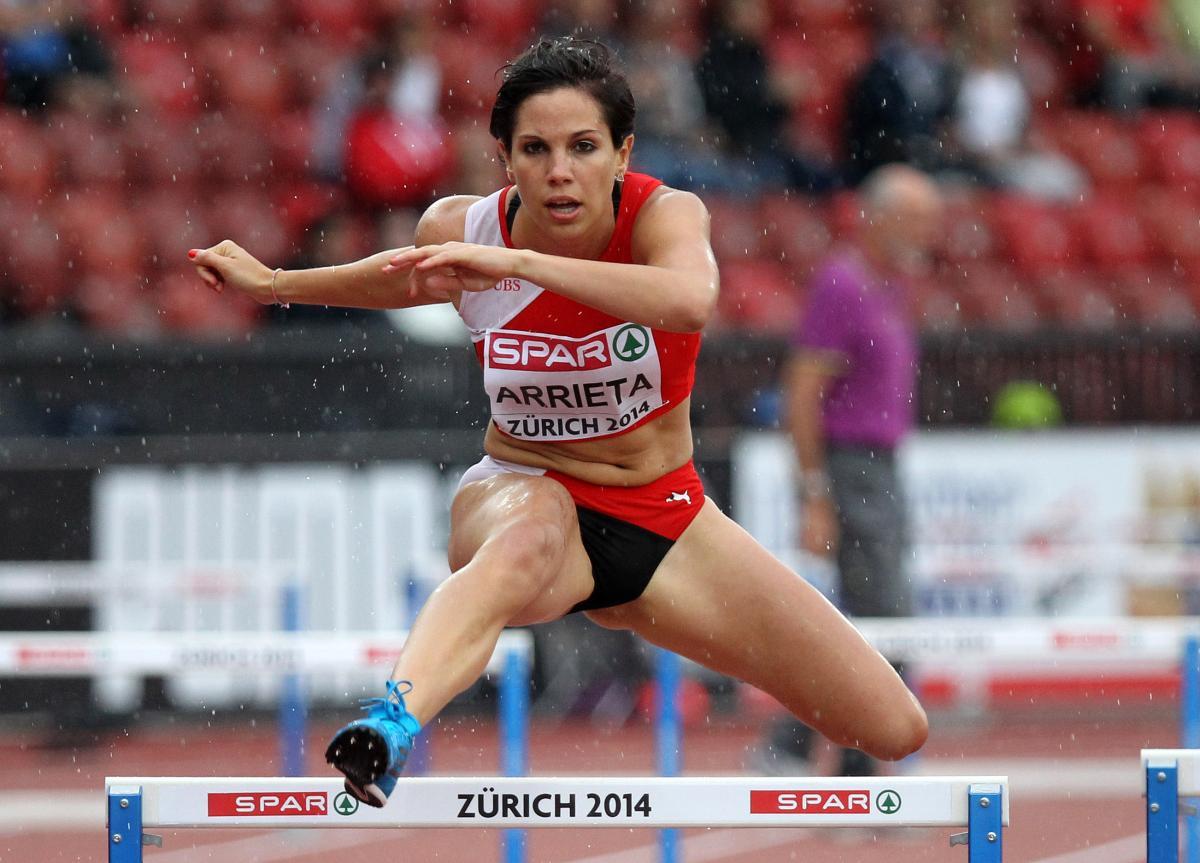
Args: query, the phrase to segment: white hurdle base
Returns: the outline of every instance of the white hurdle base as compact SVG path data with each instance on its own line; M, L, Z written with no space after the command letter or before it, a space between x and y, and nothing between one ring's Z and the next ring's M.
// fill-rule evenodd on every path
M110 863L142 863L142 844L151 844L144 828L440 828L609 827L966 827L970 862L989 863L1001 860L1002 826L1009 824L1007 777L762 778L472 777L402 779L383 810L361 805L344 792L341 778L116 778L107 779Z

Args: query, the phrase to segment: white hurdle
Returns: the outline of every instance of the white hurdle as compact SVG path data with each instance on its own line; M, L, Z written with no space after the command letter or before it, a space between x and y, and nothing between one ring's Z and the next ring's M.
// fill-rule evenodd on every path
M999 863L1002 859L1002 828L1010 822L1007 777L760 778L478 777L401 779L384 809L360 805L336 778L212 778L116 777L106 779L109 863L144 863L143 845L161 845L161 836L145 832L147 828L483 828L612 827L616 828L787 827L966 827L966 832L951 837L951 844L967 844L969 863Z

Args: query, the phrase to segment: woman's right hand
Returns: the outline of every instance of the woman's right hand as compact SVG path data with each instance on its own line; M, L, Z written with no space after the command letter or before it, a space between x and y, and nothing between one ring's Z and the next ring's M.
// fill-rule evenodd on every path
M274 271L263 264L231 240L225 240L207 249L193 249L188 252L189 259L195 265L200 277L210 288L219 293L227 287L233 288L262 304L272 304L274 300L271 288Z

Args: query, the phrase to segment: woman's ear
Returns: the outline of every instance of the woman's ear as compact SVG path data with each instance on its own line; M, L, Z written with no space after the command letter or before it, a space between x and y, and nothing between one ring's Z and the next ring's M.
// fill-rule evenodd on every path
M617 151L617 164L616 177L617 181L622 181L629 168L631 152L634 144L634 138L633 134L626 136L621 146Z
M508 180L511 184L515 182L515 176L511 166L508 152L504 145L501 141L496 141L498 157L504 166L505 172Z

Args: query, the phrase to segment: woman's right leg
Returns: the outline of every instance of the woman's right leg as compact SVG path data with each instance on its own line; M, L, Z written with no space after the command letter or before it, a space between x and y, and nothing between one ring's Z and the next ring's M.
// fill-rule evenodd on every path
M574 502L560 484L544 477L505 473L466 486L457 494L451 513L451 533L448 551L453 574L434 591L417 617L391 678L412 682L413 689L405 698L408 709L423 725L482 675L504 627L558 619L593 590L590 562L581 544Z
M559 483L541 476L502 474L462 487L454 502L449 552L452 575L432 594L415 621L390 678L412 686L406 690L391 682L385 697L370 704L367 716L340 729L326 751L326 760L346 776L346 790L372 806L384 806L401 773L420 725L428 723L452 698L472 684L483 673L503 628L559 618L593 591L590 564L581 543L574 503Z

